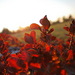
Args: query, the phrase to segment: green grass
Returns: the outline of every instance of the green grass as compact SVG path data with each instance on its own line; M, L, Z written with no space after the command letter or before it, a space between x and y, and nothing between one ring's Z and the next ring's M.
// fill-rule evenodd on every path
M71 23L69 20L69 22L65 22L60 24L52 25L51 28L54 28L54 32L52 34L58 38L65 40L69 37L66 36L64 35L69 33L65 30L63 28L66 24L68 27Z
M50 29L51 28L54 28L54 32L52 32L52 35L56 36L58 38L65 40L69 37L65 36L65 34L69 33L65 30L62 28L66 25L69 26L71 22L71 21L68 22L61 23L59 24L51 25ZM32 31L22 31L24 32L20 32L13 34L10 35L17 37L20 41L24 42L23 41L22 38L23 38L25 33L30 33ZM35 30L36 32L36 38L39 39L40 35L40 31L39 30Z

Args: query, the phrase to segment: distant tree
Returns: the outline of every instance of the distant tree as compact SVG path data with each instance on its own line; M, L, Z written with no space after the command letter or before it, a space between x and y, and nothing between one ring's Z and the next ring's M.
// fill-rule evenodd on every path
M10 32L13 34L17 32L15 31Z
M61 22L61 19L59 17L56 22L59 23Z
M56 21L51 24L56 24L61 23L60 18L58 18L57 21Z
M63 22L67 21L66 20L65 16L63 16Z
M72 20L73 19L72 15L69 15L69 18L67 19Z
M69 16L67 19L64 15L63 19L63 22L71 21L73 19L72 15L69 15Z
M1 33L11 34L10 33L12 32L10 31L6 28L4 28Z
M17 30L16 33L18 33L22 31L23 30Z

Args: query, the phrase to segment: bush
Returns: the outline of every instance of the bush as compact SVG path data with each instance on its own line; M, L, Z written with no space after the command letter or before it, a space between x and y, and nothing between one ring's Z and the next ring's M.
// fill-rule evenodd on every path
M1 33L3 33L10 34L11 32L6 28L4 28Z
M42 25L42 27L35 23L31 24L30 27L32 29L37 29L41 31L41 33L40 40L36 40L36 33L37 32L33 31L32 30L30 34L26 33L25 32L24 40L28 43L26 44L20 43L17 38L17 41L16 38L10 36L8 37L11 38L7 40L6 37L2 37L5 35L5 36L9 36L5 34L4 35L2 34L0 34L1 38L0 39L0 54L1 52L0 59L0 74L3 75L75 75L75 39L74 41L75 33L75 21L73 20L71 25L69 26L71 27L65 27L63 28L69 32L67 35L68 37L69 35L69 39L66 40L66 42L64 42L57 38L51 34L54 30L53 28L51 29L50 27L51 25L48 19L47 20L47 16L46 16L40 20L40 22ZM18 49L19 51L16 53L12 54L10 53L10 49L11 47L13 51ZM14 39L13 38L15 39L12 41L10 39ZM13 43L12 43L13 41L14 42L14 46ZM10 43L11 41L11 44ZM13 46L15 47L12 47Z

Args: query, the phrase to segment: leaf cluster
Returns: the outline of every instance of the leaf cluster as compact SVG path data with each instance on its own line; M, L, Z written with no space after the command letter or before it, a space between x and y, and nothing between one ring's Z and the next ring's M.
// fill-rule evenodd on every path
M21 43L18 39L7 34L0 34L0 75L75 75L75 39L74 41L75 33L75 20L73 20L71 25L69 26L71 27L64 27L64 29L68 31L67 37L68 35L69 37L66 41L65 43L56 37L52 35L52 31L53 33L54 29L49 27L51 27L51 26L50 22L47 17L47 15L45 16L40 21L40 22L42 26L39 25L35 23L31 24L30 27L32 29L37 29L41 31L41 35L39 40L36 40L36 33L37 32L33 31L32 30L30 34L26 33L25 33L24 37L24 41L28 42L25 44ZM12 51L18 51L13 53L12 52Z

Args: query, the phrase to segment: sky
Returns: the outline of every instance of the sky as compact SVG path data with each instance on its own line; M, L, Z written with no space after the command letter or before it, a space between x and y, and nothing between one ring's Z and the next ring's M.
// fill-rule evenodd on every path
M39 24L39 20L45 16L46 14L48 18L48 19L52 21L58 20L57 19L62 17L65 16L67 17L71 14L74 18L75 16L75 0L0 0L0 30L1 32L3 28L8 28L10 30L16 30L20 27L24 27L28 26L33 23L35 23Z

